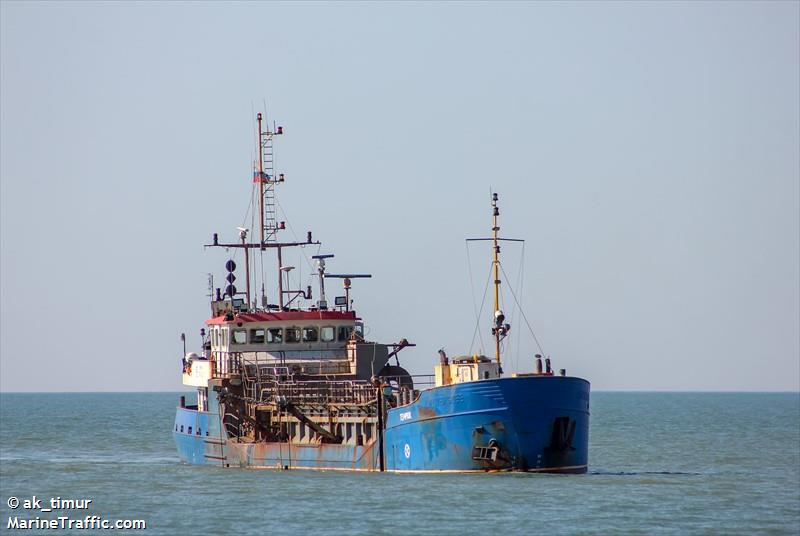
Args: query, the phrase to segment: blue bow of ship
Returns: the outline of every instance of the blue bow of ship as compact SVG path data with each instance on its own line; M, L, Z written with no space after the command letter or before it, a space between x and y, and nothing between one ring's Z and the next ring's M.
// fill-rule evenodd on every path
M286 224L277 219L276 187L286 182L284 174L274 172L273 142L284 133L282 126L267 126L258 113L257 158L253 175L257 239L249 237L250 229L239 228L238 240L223 243L215 233L210 247L222 247L240 254L238 271L234 258L226 262L226 286L215 289L211 279L211 317L201 331L202 351L186 353L182 359L183 384L196 388L196 401L181 396L173 431L179 457L185 463L230 467L418 473L515 471L528 472L585 473L588 467L589 381L552 370L549 358L533 357L534 371L503 376L502 364L504 341L511 327L500 307L501 278L500 247L498 195L491 195L492 236L478 239L493 242L494 309L490 323L494 356L475 354L449 357L440 349L432 376L413 376L400 365L398 354L411 344L405 339L389 344L366 340L363 322L352 308L351 281L369 274L333 274L325 270L333 255L315 255L319 297L315 301L311 289L290 289L290 267L282 264L285 249L318 244L309 232L303 241L279 241ZM277 258L273 284L263 280L258 286L256 265L263 268L265 255ZM342 280L345 294L328 303L325 286L327 278ZM244 289L236 289L237 278L245 277ZM273 286L274 293L271 304L266 289Z

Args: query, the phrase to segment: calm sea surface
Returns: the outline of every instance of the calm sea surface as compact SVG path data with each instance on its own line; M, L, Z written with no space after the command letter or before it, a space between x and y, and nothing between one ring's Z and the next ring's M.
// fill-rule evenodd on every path
M577 476L510 474L470 475L406 475L228 469L185 466L178 462L171 435L177 394L0 394L0 533L15 533L7 529L8 519L56 518L59 514L9 509L8 498L92 498L90 508L69 513L74 519L96 514L106 519L145 519L148 534L479 534L484 535L541 534L800 534L800 394L592 393L589 474Z

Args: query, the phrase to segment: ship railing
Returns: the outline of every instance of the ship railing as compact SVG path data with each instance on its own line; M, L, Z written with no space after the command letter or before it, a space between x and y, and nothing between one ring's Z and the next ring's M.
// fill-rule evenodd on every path
M342 374L351 374L351 367L349 362L333 361L310 361L299 364L293 364L290 366L284 364L266 363L254 361L245 358L241 364L242 376L256 378L268 375L279 376L283 375L294 374L315 375L320 376Z
M211 356L212 368L212 378L228 378L232 376L237 376L241 374L242 356L241 352L213 352Z
M276 362L273 357L268 362L267 355L273 356L265 352L257 352L253 351L243 352L229 352L220 351L212 353L211 357L213 378L228 378L234 376L258 376L262 374L261 370L284 369L288 372L288 368L285 364L285 360L280 359Z
M376 386L365 380L307 380L297 381L294 376L287 367L265 367L259 371L259 376L242 375L245 397L261 403L278 403L282 401L290 401L297 404L350 404L361 405L373 402L376 397ZM417 399L420 391L434 385L434 375L400 375L396 376L380 377L384 386L391 388L391 393L384 391L393 404L405 405Z
M277 366L261 364L256 364L246 361L242 367L242 377L246 380L250 380L259 381L263 379L281 379L285 380L292 376L292 370L286 366Z
M404 387L413 388L417 388L421 387L426 388L435 385L435 376L431 374L426 375L403 375L381 376L381 380L385 383L390 385L395 391Z
M268 380L254 383L252 389L253 398L262 403L274 403L281 404L289 402L304 406L340 404L341 405L369 405L375 401L377 394L376 387L369 382L361 380L339 381L319 381L315 380L298 382L291 381Z
M381 378L385 384L391 387L391 394L387 395L387 400L389 407L396 407L408 405L416 401L419 397L421 390L435 385L435 379L434 375L396 375L394 376L385 376Z
M284 376L294 373L301 373L310 375L351 374L351 363L345 360L335 359L304 360L299 363L286 364L286 359L282 352L251 351L243 352L221 352L212 352L212 378L227 378L240 375L244 378L258 379L264 376Z
M212 373L212 377L217 378L228 378L234 376L259 376L262 370L277 371L283 368L284 372L275 372L272 374L288 374L288 369L282 360L275 361L274 355L267 352L250 351L246 352L229 352L220 351L212 353L211 361L213 362ZM268 355L270 363L268 364Z

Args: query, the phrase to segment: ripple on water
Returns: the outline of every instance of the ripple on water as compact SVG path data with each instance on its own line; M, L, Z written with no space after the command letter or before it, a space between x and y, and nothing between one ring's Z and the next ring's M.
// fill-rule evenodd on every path
M481 475L406 475L224 469L179 464L170 433L174 416L175 394L79 395L12 395L0 395L0 487L5 494L94 498L96 515L147 519L150 534L228 533L399 534L549 534L652 533L799 534L800 522L800 395L728 395L595 393L593 399L590 444L590 471L584 475L501 474ZM3 516L10 511L0 501Z

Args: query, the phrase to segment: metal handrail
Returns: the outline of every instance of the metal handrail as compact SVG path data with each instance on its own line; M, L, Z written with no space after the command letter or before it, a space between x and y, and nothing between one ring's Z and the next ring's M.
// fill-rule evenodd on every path
M283 404L290 402L297 405L328 405L332 404L353 405L367 405L373 403L376 397L376 387L369 382L361 380L341 381L304 381L300 382L290 381L269 380L254 383L252 387L253 398L259 402Z
M285 356L280 352L271 353L264 351L230 352L218 351L213 353L210 360L213 364L212 369L212 378L223 378L240 375L244 376L249 373L248 367L256 369L266 367L267 369L281 367L288 369ZM334 358L319 360L309 360L302 365L306 373L329 374L347 374L351 372L351 363L344 354L339 360ZM319 370L309 370L316 366ZM260 371L255 374L260 376ZM266 356L270 356L268 360Z
M241 376L245 397L258 403L284 404L289 402L301 405L356 405L360 406L374 404L377 396L377 386L366 380L298 380L294 368L283 364L261 362L256 355L252 360L252 353L245 358L240 352L216 352L212 357L212 376L218 378ZM420 386L430 386L434 384L434 375L395 375L380 378L384 385L391 387L393 392L402 395L403 400L408 399L406 391L417 391Z
M413 383L415 389L419 386L431 386L435 385L435 376L432 374L419 374L417 375L404 375L382 376L381 379L388 381L391 386L393 380L397 385L401 386L407 383L402 380L410 379ZM393 385L393 390L397 390L394 387Z

